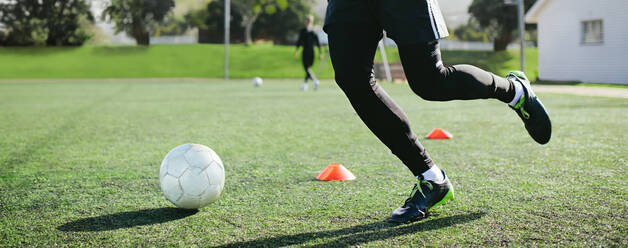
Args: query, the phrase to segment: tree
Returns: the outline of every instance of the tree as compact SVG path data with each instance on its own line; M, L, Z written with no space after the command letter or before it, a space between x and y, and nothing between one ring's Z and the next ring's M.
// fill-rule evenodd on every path
M154 37L165 36L169 36L167 35L173 36L184 35L188 31L189 25L185 18L178 17L171 13L165 18L163 22L156 26L155 30L151 33Z
M302 0L300 1L290 1L286 8L273 14L264 13L260 15L255 25L255 29L252 35L261 38L271 40L277 44L291 44L295 43L298 37L298 33L303 26L306 16L312 12L311 1L307 0Z
M277 12L277 8L282 10L286 8L288 4L288 0L233 0L234 10L238 12L242 17L242 26L244 29L245 44L249 46L252 42L252 37L251 35L253 26L257 19L262 13L273 14Z
M475 19L471 18L467 23L459 26L452 31L454 37L460 40L466 41L488 42L488 38L486 33L484 32Z
M518 26L517 5L506 5L503 0L474 0L468 10L472 16L486 31L489 37L494 37L494 51L502 51L506 49L508 45L514 38L513 32ZM528 11L537 0L526 0L524 3L525 10Z
M277 43L284 44L294 42L300 28L302 27L305 16L311 12L311 0L302 0L300 1L290 1L283 10L280 8L273 12L262 11L258 16L255 23L251 25L250 35L251 43L255 37L272 40ZM185 15L185 20L191 27L195 27L199 29L199 42L204 43L220 43L224 42L224 0L214 0L209 3L205 9L192 10ZM243 25L231 25L231 34L230 41L236 43L245 41L245 29ZM245 23L242 15L242 11L236 10L241 6L236 4L232 6L231 19L231 23Z
M205 9L192 10L184 16L190 26L195 27L199 29L199 43L220 43L224 42L224 14L225 0L216 0L210 2ZM244 35L243 37L244 29L239 25L231 25L231 33L230 42L236 43L244 41ZM231 23L242 23L242 18L237 11L232 11L231 16Z
M104 10L102 16L103 20L109 19L115 23L115 32L118 33L124 31L135 39L138 45L143 45L148 46L150 43L150 32L156 27L159 22L163 21L167 14L171 11L175 4L173 0L112 0L111 4Z
M37 45L60 46L74 46L81 45L86 41L90 39L91 35L87 32L85 27L93 23L93 17L89 9L89 5L84 0L48 0L44 1L36 0L22 0L14 1L0 1L0 24L4 25L5 32L0 40L1 44L22 46Z

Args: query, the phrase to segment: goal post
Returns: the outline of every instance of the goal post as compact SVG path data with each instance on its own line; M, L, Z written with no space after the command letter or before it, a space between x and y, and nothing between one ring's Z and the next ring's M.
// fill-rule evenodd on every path
M380 52L382 59L382 61L384 68L386 79L388 82L392 82L393 81L389 63L388 63L386 51L385 46L385 41L387 37L385 32L383 32L383 38L384 39L380 40L378 47L379 45Z
M231 5L230 0L225 0L225 9L224 14L225 12L224 21L224 79L227 80L229 79L229 54L230 32L230 21L231 13L230 9Z

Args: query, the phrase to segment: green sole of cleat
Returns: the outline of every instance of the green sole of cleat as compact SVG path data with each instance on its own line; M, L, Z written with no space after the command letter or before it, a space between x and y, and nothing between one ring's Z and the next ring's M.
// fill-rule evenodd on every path
M440 205L445 205L447 204L449 200L454 200L454 192L453 188L451 188L442 200L438 202L428 209L428 211L429 211L436 207Z

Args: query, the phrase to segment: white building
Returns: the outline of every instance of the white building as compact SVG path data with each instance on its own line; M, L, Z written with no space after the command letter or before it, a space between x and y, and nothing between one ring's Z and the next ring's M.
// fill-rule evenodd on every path
M628 0L539 0L528 12L525 20L529 23L538 23L539 66L539 79L553 81L576 81L594 83L628 84Z

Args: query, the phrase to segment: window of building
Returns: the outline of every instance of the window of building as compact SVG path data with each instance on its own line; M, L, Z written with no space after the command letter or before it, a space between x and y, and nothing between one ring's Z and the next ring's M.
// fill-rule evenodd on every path
M582 44L600 44L604 42L603 21L601 20L592 20L588 21L583 21L582 24Z

